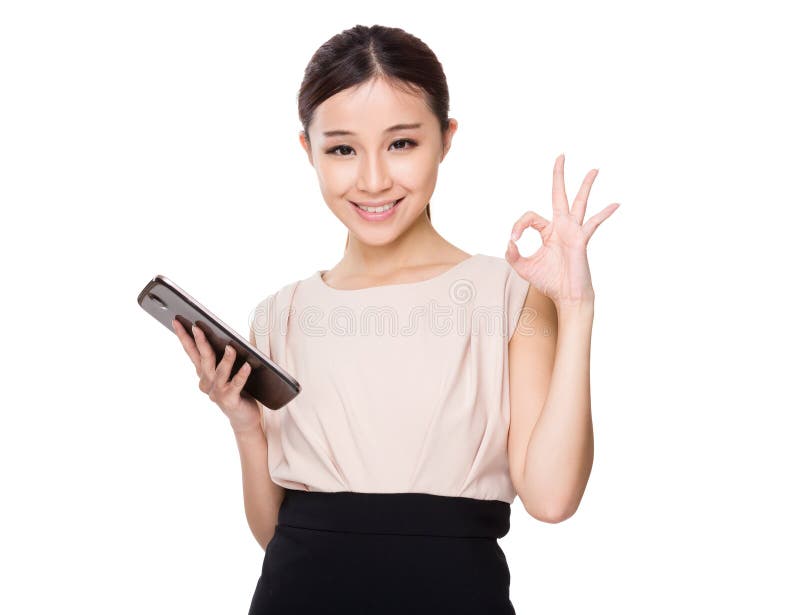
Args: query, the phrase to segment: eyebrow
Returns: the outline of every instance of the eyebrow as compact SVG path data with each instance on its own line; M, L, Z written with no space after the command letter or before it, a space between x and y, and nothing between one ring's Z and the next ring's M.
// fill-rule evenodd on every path
M384 134L399 130L403 130L420 128L422 124L420 123L402 123L391 126L384 131ZM332 130L330 131L325 131L323 134L324 137L355 135L355 132L344 130Z

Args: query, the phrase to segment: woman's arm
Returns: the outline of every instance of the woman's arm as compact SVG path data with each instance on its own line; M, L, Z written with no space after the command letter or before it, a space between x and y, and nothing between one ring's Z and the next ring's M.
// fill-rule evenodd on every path
M553 217L551 221L532 211L527 211L514 224L505 258L531 286L524 305L543 315L540 324L556 333L548 338L520 329L509 342L509 358L511 366L511 433L509 439L512 481L528 512L536 518L556 522L566 519L576 511L587 484L593 462L594 448L590 393L590 348L595 296L588 264L587 245L597 227L620 206L614 202L584 222L590 188L599 170L594 168L587 174L572 205L567 200L564 178L564 154L560 154L554 166L552 195ZM529 226L540 233L542 245L531 257L522 257L515 243Z
M549 299L531 287L519 325L509 344L511 412L511 432L509 438L509 453L515 487L528 513L539 520L555 523L570 517L577 509L587 485L593 462L594 449L589 380L590 345L593 316L593 301L567 307L557 306ZM532 323L527 322L526 315L536 314Z
M267 454L267 442L263 431L259 428L244 432L234 432L241 460L242 478L245 513L249 527L258 542L264 550L274 534L278 516L278 511L283 500L285 489L272 482L268 469Z
M245 512L249 527L258 542L264 550L274 534L279 509L284 497L285 489L272 481L268 468L267 441L263 430L260 425L247 431L238 432L234 431L241 462L243 491ZM256 347L254 332L250 329L250 343Z

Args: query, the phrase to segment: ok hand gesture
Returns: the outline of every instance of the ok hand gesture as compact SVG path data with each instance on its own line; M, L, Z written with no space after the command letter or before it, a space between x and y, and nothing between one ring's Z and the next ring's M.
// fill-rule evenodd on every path
M552 196L554 218L550 221L533 211L525 212L513 226L505 257L518 273L553 301L557 307L576 305L594 302L594 295L588 263L586 248L588 241L598 226L619 207L619 203L612 203L584 223L584 218L589 192L598 170L593 168L587 175L570 209L564 182L564 154L557 158L554 166ZM515 242L529 225L539 231L543 243L531 257L521 257Z

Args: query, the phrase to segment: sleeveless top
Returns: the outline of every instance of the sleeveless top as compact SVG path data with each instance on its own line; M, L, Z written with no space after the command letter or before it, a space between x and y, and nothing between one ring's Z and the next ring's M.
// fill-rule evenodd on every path
M279 411L259 405L267 444L271 481L288 489L327 492L348 491L375 493L420 493L512 502L517 495L510 478L507 449L510 416L508 346L524 304L529 285L504 258L476 254L428 280L348 290L329 287L319 270L306 278L286 285L259 302L249 317L258 349L300 382L301 392Z

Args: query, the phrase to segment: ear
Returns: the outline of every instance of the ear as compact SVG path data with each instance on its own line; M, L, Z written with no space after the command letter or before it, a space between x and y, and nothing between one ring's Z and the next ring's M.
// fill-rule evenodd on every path
M306 152L309 162L313 167L314 165L313 158L310 144L307 139L304 130L300 130L299 137L300 143L303 148Z
M449 125L447 130L443 136L443 148L441 160L445 160L444 159L450 148L453 136L458 128L458 124L456 120L452 118L449 118Z

